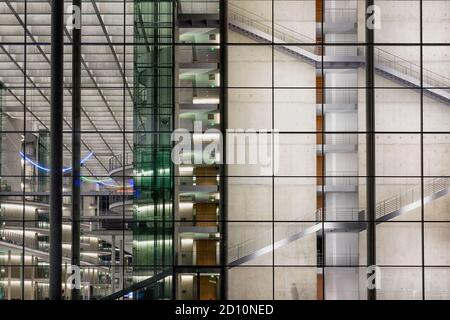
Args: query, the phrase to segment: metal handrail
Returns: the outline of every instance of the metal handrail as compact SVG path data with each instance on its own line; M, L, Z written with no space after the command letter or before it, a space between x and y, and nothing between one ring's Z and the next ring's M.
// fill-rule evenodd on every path
M421 200L422 194L420 185L411 189L406 192L379 202L376 206L376 218L379 219L408 205ZM246 240L233 246L229 247L229 256L234 257L231 252L235 253L235 260L245 256L259 249L268 243L274 243L274 239L272 239L273 230L267 230L266 232L260 233L254 238ZM423 198L427 197L442 191L446 189L450 188L450 178L437 178L424 185L424 189ZM299 232L299 222L308 221L304 216L291 222L287 222L285 225L287 230L294 230L288 233L285 238ZM356 216L359 220L359 215L365 211L359 208L325 208L325 213L339 210L350 213L352 218ZM315 210L314 215L316 221L319 222L325 221L324 208ZM306 226L309 223L305 222Z
M391 197L380 202L376 206L376 219L383 217L404 207L417 201L421 201L422 195L421 185L419 185L399 195ZM423 198L424 198L444 190L450 187L450 178L438 178L424 184Z
M316 209L316 222L329 221L343 221L341 220L350 221L359 221L360 215L363 209L352 207L327 207L323 208ZM341 217L338 219L332 220L328 218L332 214L338 215ZM342 218L345 217L345 219Z
M330 133L325 135L325 140L327 145L354 145L358 143L358 136L359 135L350 133L338 134L336 134Z
M325 103L338 104L340 103L345 104L357 104L358 100L358 90L356 89L337 89L327 88L325 94Z
M392 68L402 73L413 77L416 79L420 79L421 73L421 66L398 56L388 52L379 48L375 48L375 63L387 65ZM423 72L423 79L424 85L435 87L441 87L448 88L448 84L450 83L450 79L446 77L424 68L422 68Z
M191 46L186 46L179 48L178 53L179 61L183 63L193 63L197 62L208 63L218 63L220 54L218 48L211 48L211 46L203 46L193 45Z
M229 256L233 256L229 253L235 250L237 251L236 259L243 256L242 251L244 246L251 244L259 244L264 242L259 240L270 240L267 242L272 242L272 234L273 234L272 230L268 230L265 232L259 233L257 237L250 239L248 239L242 242L232 246L228 248ZM294 220L294 222L288 222L284 225L288 225L296 226L298 231L298 224L304 221L309 221L305 217L309 216L305 215L301 217ZM313 214L309 215L310 216L315 217L313 218L321 217L321 209L316 209ZM250 253L248 252L243 254L244 255ZM308 224L307 222L304 224Z
M230 21L237 21L252 27L269 35L273 33L273 37L287 43L311 43L311 46L299 46L312 53L315 53L315 48L316 40L279 24L274 23L274 29L272 32L272 24L261 22L267 19L245 9L239 7L233 4L229 4L229 17ZM423 83L426 88L428 86L442 88L449 88L450 79L435 72L428 69L423 68L419 65L398 56L376 47L375 50L375 64L386 65L406 75L408 75L418 80L423 74ZM363 50L360 50L362 56L364 55Z
M325 180L325 185L338 186L356 186L358 183L358 179L359 179L357 171L326 171L324 176Z
M132 152L126 152L126 153L111 157L109 160L109 171L112 171L116 169L124 167L123 162L124 161L125 162L125 166L134 164L133 163L134 155Z
M25 241L25 246L30 247L33 249L39 249L39 244L36 238L21 234L20 232L15 232L7 230L0 230L0 240L13 244L21 246L23 246Z
M267 34L272 35L272 26L265 23L260 21L266 21L266 18L265 18L247 10L234 5L235 4L229 4L229 9L228 16L231 21L237 21L252 27ZM278 24L274 23L273 37L287 43L311 43L311 46L303 45L299 47L303 48L311 53L315 54L315 46L316 40L312 38ZM244 13L248 15L242 14Z
M350 8L328 8L330 9L325 9L324 18L325 22L340 23L356 23L357 21L357 10L355 7L354 9Z
M177 9L178 13L187 14L216 14L219 12L220 8L219 0L177 0Z

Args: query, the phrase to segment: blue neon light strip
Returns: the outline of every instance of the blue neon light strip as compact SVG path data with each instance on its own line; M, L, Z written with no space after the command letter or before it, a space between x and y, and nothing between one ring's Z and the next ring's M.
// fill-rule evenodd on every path
M27 157L23 152L19 152L20 155L22 159L23 159L34 166L40 170L47 172L50 172L51 170L49 168L42 166L38 163ZM82 164L84 163L91 158L94 154L94 152L91 152L79 162ZM65 173L72 170L72 167L67 167L67 168L62 169L63 173Z
M82 180L87 182L92 183L103 185L109 187L117 187L117 184L115 184L114 180L110 178L108 179L101 180L97 179L93 179L85 177L81 177ZM108 182L112 182L112 184L110 183Z
M107 187L120 187L112 178L101 180L88 178L86 177L81 177L82 180L92 183L103 185ZM47 172L51 172L50 168L45 167L24 155L23 152L19 152L20 155L22 159L23 159L34 166L40 170ZM80 161L80 164L82 164L91 158L94 154L94 152L91 152L84 158ZM71 168L73 167L68 167L63 169L63 173L65 173L73 169ZM133 181L131 178L129 181L130 186L133 187Z

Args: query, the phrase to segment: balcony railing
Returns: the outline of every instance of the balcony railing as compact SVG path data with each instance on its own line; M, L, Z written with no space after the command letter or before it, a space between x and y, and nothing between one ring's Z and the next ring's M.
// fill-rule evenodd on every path
M185 14L218 14L220 11L220 0L177 0L177 7L178 13Z
M323 90L325 90L325 103L328 104L357 104L358 102L358 90L356 89L327 89L329 88Z
M335 186L354 186L358 185L358 172L356 171L327 171L325 174L325 181L326 185Z
M329 133L331 134L325 134L325 140L327 145L354 145L358 144L358 135L356 134L345 133L341 134L335 134Z
M178 51L178 61L182 63L193 63L197 62L202 63L218 63L220 59L220 53L219 49L213 47L213 46L209 47L203 46L181 46Z
M324 18L325 22L332 23L356 23L357 21L357 9L355 8L351 9L341 8L328 8L330 9L325 9L324 16Z
M124 153L126 154L120 154L116 156L109 159L109 171L111 171L124 167L123 163L125 163L125 166L134 164L133 163L133 153L129 152Z

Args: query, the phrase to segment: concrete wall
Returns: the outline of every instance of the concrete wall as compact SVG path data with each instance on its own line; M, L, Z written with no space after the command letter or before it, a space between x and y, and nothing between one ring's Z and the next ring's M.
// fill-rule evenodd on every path
M279 161L274 165L274 159L270 158L269 170L261 171L263 166L253 165L229 165L228 174L234 177L228 178L228 219L241 221L228 223L229 263L238 255L237 246L242 246L239 252L241 257L243 251L250 253L272 243L274 234L275 242L312 224L301 222L315 219L316 199L316 191L315 178L296 178L292 176L315 176L316 138L315 134L292 134L299 131L315 131L316 104L315 99L315 70L312 66L277 51L274 55L274 86L279 87L292 87L292 89L275 89L272 102L272 46L234 46L229 49L229 87L251 87L243 89L228 89L228 128L235 129L272 130L272 120L275 128L286 133L279 136ZM273 258L271 252L229 270L229 299L271 299L274 290L276 299L316 299L317 269L303 266L316 264L316 236L312 235L276 250ZM253 41L234 32L229 33L229 42L253 43ZM264 10L264 5L256 5L256 1L239 1L239 6L253 5L255 11ZM286 24L297 20L286 15L286 11L277 12ZM275 278L273 279L273 263L292 267L275 268ZM299 221L295 223L277 222L273 231L272 218L278 221ZM290 6L299 6L298 2L278 1L286 3ZM273 167L276 176L273 186L271 175ZM271 9L271 3L267 1L258 1L270 5L267 10ZM312 89L295 89L294 87L308 87ZM282 8L281 4L277 4L277 8ZM298 23L300 29L303 22Z
M377 75L374 82L385 89L376 89L376 130L390 132L376 136L376 165L377 175L391 176L377 179L377 202L405 193L411 194L411 189L420 192L421 159L420 136L410 132L420 132L420 94L419 90L410 89ZM391 265L381 268L381 288L377 294L378 299L422 299L422 265L421 208L416 208L392 220L397 223L385 223L377 225L377 265ZM450 131L450 106L424 96L423 122L425 131L432 132L424 135L424 176L448 175L450 168L448 161L449 147L449 134L432 133L440 131ZM381 29L375 31L376 42L393 43L420 42L419 9L419 1L376 1L381 9ZM450 265L447 257L450 225L443 223L425 223L425 262L426 266L439 265ZM448 33L444 31L448 26L444 19L449 8L449 3L441 1L426 1L424 5L424 42L449 42ZM448 268L425 267L425 290L426 298L449 299L447 282ZM450 71L448 52L443 47L433 46L424 48L424 68L448 78ZM425 221L447 220L450 207L450 196L445 196L425 206ZM387 46L381 49L420 66L420 48L416 46ZM365 93L362 89L359 95L359 130L365 131ZM361 134L359 144L359 159L360 175L365 173L365 136ZM359 243L360 264L366 264L366 233L361 231ZM366 288L365 269L360 269L360 298L365 297ZM359 204L362 208L366 205L365 184L360 185ZM364 86L365 72L361 69L358 75L359 85ZM364 25L360 23L358 40L364 41ZM363 21L363 7L359 6L359 22ZM425 178L425 185L429 185L434 178ZM428 76L431 72L424 71Z
M272 85L271 46L235 46L229 50L230 86L247 86L253 88L229 90L229 128L270 129L273 120L276 128L290 132L315 130L314 89L315 72L311 67L279 52L275 51L274 85L287 87L304 86L312 89L275 89L274 98L275 114L272 120L272 91L268 88ZM377 179L377 202L410 191L420 183L421 162L420 136L410 132L420 132L420 92L405 87L380 76L376 76L376 88L376 130L391 133L376 135L377 153L376 166L377 174L390 177ZM377 264L396 266L382 268L382 288L377 295L381 299L421 299L421 227L419 207L393 220L399 222L377 225ZM270 178L229 178L229 218L234 219L271 221L273 205L277 221L299 217L298 212L315 212L315 179L277 179L273 188ZM419 1L391 1L381 0L377 2L381 9L381 29L376 31L376 41L393 44L377 48L385 56L414 72L420 64L420 46L395 46L396 43L419 42ZM275 297L288 299L296 289L301 298L313 297L316 270L289 268L290 274L282 268L276 271L273 280L271 268L248 267L230 269L230 298L271 298L272 280L275 284ZM433 133L448 130L450 126L450 107L424 96L423 129L432 133L424 135L424 174L432 176L448 175L450 170L448 162L450 135ZM314 135L302 137L283 135L280 144L280 175L314 174L315 170ZM327 298L353 298L356 292L361 300L366 297L366 268L330 268L325 275ZM314 38L314 1L275 1L275 23ZM448 3L440 1L426 1L424 5L424 42L450 42L446 13L450 8ZM365 231L355 235L333 234L327 244L327 264L337 264L340 256L353 257L353 251L360 265L366 262ZM425 260L427 265L448 264L448 224L427 223L425 229ZM365 132L365 90L358 90L357 98L358 114L331 114L326 116L327 130ZM356 169L361 176L365 175L366 158L365 134L358 134L358 154L334 154L327 157L327 168L344 171ZM296 264L313 261L314 239L302 239L299 243L295 242L275 253L275 264ZM262 241L271 242L271 222L261 224L249 222L229 226L229 246L266 234ZM424 67L447 78L450 74L449 54L441 47L424 47ZM438 280L448 274L448 269L427 267L425 273L426 297L447 298L445 283ZM342 206L351 203L363 209L366 205L365 180L360 178L358 195L344 197L331 195L327 197L327 206ZM448 220L450 200L445 197L426 205L424 217L428 220ZM271 1L234 1L240 6L261 16L261 21L271 25ZM358 41L364 42L364 3L358 0ZM231 167L230 174L257 175L258 167ZM326 85L340 84L344 86L351 77L334 74ZM262 256L250 263L260 266L273 263L272 256ZM351 35L329 35L327 41L354 41ZM231 32L230 42L252 43L248 38ZM363 69L359 69L355 80L359 87L364 87L365 73ZM327 54L348 54L350 48L327 48ZM281 226L276 226L275 237L286 232ZM345 2L330 2L328 8L340 7ZM359 278L359 283L341 280ZM307 291L298 290L299 282ZM270 197L273 191L275 195L274 204ZM425 83L431 73L426 72ZM350 8L356 4L348 2Z

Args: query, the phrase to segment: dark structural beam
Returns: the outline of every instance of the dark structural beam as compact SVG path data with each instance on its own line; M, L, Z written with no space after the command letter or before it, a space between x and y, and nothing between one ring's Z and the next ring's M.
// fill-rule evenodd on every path
M81 232L80 228L81 212L81 197L80 193L81 185L81 167L80 163L81 159L81 74L81 13L82 0L73 0L72 4L74 9L74 15L79 14L80 16L75 18L73 31L72 56L72 165L73 169L72 186L72 230L71 262L72 266L80 267L80 242ZM80 296L80 289L73 286L71 294L72 300L79 300Z
M366 183L367 193L367 266L376 266L376 236L375 232L376 225L375 206L376 202L375 195L376 190L375 169L375 115L374 76L374 29L368 22L373 12L368 8L374 5L374 0L366 0L366 64L366 118L367 146L366 171L367 181ZM368 285L367 300L376 300L376 289L372 286ZM372 274L369 272L368 277Z
M59 0L53 0L51 3L51 126L50 130L51 152L51 175L50 198L50 283L49 287L51 300L60 300L62 295L62 218L63 199L62 195L63 169L63 77L63 58L64 47L63 39L64 17L64 2Z
M223 138L222 145L222 161L223 165L221 167L220 188L221 192L220 197L220 205L221 221L220 225L221 239L221 274L220 299L224 300L227 299L227 294L228 290L227 286L228 280L227 278L228 272L227 264L228 265L227 226L227 177L228 173L226 164L226 142L227 137L226 133L228 116L227 115L227 88L228 84L227 63L228 56L227 55L228 29L228 23L227 19L228 15L228 2L225 0L221 0L220 3L220 77L221 81L220 88L220 106L221 130Z

